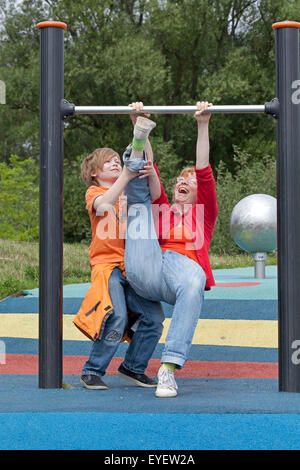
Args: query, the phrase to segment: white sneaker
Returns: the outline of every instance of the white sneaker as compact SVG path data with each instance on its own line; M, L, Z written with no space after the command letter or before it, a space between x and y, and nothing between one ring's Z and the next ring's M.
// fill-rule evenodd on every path
M162 366L161 366L158 372L158 382L155 394L157 396L155 397L164 398L174 397L177 395L177 391L178 387L175 380L174 376L174 372Z
M133 133L135 138L138 139L147 139L152 129L156 128L156 123L153 121L147 118L140 116L138 116L135 124Z

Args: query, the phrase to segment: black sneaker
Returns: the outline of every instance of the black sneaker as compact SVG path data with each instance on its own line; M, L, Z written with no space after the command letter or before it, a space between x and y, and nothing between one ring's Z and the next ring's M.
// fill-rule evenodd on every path
M157 386L157 382L153 379L148 377L144 374L141 374L133 372L124 367L122 363L117 371L117 375L132 381L138 385L142 387L155 387Z
M103 382L100 376L94 375L82 375L80 379L81 384L85 387L85 388L94 390L103 389L108 389L107 385Z

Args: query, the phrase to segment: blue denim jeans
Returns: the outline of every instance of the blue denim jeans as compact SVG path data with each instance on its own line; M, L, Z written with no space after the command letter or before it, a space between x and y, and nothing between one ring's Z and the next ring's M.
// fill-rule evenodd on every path
M139 315L139 321L138 326L127 349L123 363L125 367L136 373L144 373L150 359L161 336L163 328L164 313L160 302L154 302L141 298L133 289L119 268L114 268L109 279L109 292L114 310L106 322L102 337L93 342L91 353L89 358L82 370L82 375L87 375L89 374L103 376L112 358L115 354L120 343L127 323L127 306L134 313Z
M137 294L153 301L163 301L174 306L172 318L166 338L164 350L162 354L162 362L170 362L176 364L177 368L182 368L187 360L194 333L202 308L206 278L205 272L200 265L186 256L170 250L162 252L156 236L152 215L149 189L147 179L139 179L138 177L130 181L126 188L128 214L125 253L125 268L128 281ZM137 171L143 167L146 159L129 159L131 151L128 147L123 156L124 163L131 171Z

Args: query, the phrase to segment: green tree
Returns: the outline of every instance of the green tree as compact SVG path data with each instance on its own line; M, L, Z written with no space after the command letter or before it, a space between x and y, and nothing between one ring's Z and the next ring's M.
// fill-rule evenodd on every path
M39 32L35 26L39 21L51 18L65 21L68 25L65 35L65 98L77 104L127 104L132 100L142 100L147 104L193 104L199 99L207 99L215 104L264 103L275 96L274 43L273 22L286 17L297 18L297 0L284 1L278 0L169 0L127 1L115 0L75 2L70 0L24 0L16 7L13 1L0 0L0 5L4 14L0 34L0 78L7 84L7 105L0 108L0 154L2 160L8 161L10 155L16 152L22 159L30 156L38 158L39 60ZM232 165L233 146L238 145L246 150L251 149L251 159L255 160L274 149L274 126L270 120L261 125L263 116L216 116L211 125L212 164L215 169L221 159L229 169ZM123 116L76 116L68 120L65 135L65 156L69 161L103 144L115 147L120 153L129 140L130 122ZM183 165L194 153L195 132L187 116L159 116L156 135L166 141L174 141L174 149ZM264 146L256 144L264 142Z
M91 240L90 222L87 210L85 208L85 193L87 188L80 178L79 171L80 165L85 156L78 157L71 162L65 161L64 168L64 212L63 210L64 218L64 240L71 243Z
M38 196L39 192L38 181L38 167L36 161L30 158L23 160L14 155L10 159L8 164L0 161L0 238L4 239L20 241L37 241L39 232L39 219Z
M233 208L240 200L249 195L254 194L267 194L276 197L276 163L271 155L266 155L258 162L253 163L249 154L236 147L234 157L235 173L233 174L228 170L221 160L217 169L216 188L218 198L219 214L216 223L211 246L211 250L215 253L224 254L230 254L239 253L242 251L234 242L230 234L230 218Z
M0 0L0 79L6 83L6 105L0 105L0 161L10 165L10 156L17 154L21 160L39 160L39 33L36 23L48 19L65 21L68 27L65 33L65 98L78 105L125 105L134 100L143 100L145 104L193 104L198 100L208 100L216 104L262 104L275 96L274 36L271 23L284 19L297 19L299 15L299 0L111 0L75 2L71 0L22 0L16 4L13 0ZM128 116L104 116L91 115L70 117L65 123L64 139L65 143L65 239L80 241L86 232L86 218L71 224L74 211L81 215L83 187L79 185L76 167L79 161L98 147L109 146L121 153L131 139L132 127ZM217 115L212 117L210 124L211 163L219 181L231 177L234 184L239 168L234 159L236 147L247 155L247 166L259 171L265 158L275 159L275 120L262 115L223 116ZM175 115L153 116L157 123L152 139L163 180L169 195L176 174L181 167L195 159L196 127L192 116ZM247 183L250 187L256 182L249 179ZM254 171L249 177L258 178Z

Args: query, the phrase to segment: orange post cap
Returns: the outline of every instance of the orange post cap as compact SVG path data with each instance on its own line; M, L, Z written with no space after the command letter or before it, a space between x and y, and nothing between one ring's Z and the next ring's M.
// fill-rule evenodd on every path
M272 27L273 29L282 28L290 27L291 28L300 28L300 24L299 22L291 21L284 21L282 22L278 22L273 24Z
M60 28L65 29L67 28L67 24L59 21L45 21L37 24L37 28L42 29L40 28L51 27L56 27Z

